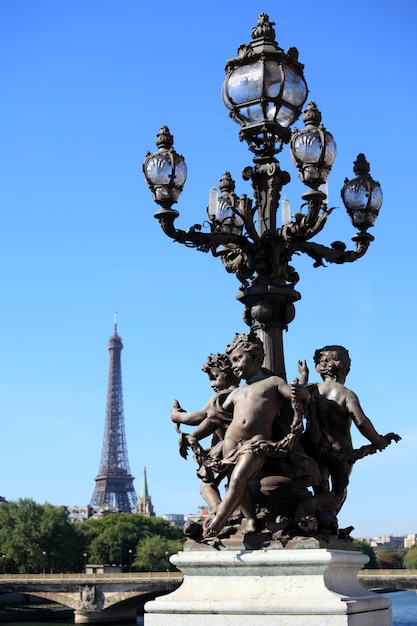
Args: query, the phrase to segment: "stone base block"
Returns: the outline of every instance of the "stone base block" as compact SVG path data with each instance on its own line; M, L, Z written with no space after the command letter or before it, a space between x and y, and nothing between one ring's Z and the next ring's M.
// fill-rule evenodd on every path
M184 581L178 589L145 605L145 626L251 626L368 626L392 626L392 618L389 600L364 588L358 580L357 573L369 559L364 554L342 550L316 549L267 549L263 550L216 551L206 550L179 553L170 559L184 574Z

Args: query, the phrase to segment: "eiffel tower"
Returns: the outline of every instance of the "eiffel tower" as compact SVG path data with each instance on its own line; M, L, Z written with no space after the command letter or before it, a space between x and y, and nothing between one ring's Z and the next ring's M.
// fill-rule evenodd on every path
M121 353L123 346L121 338L117 332L117 319L115 313L114 326L114 333L109 341L108 347L110 354L105 429L99 474L95 479L96 483L90 503L91 507L114 510L127 513L134 513L137 498L133 484L134 479L130 472L127 452L124 420L121 363Z

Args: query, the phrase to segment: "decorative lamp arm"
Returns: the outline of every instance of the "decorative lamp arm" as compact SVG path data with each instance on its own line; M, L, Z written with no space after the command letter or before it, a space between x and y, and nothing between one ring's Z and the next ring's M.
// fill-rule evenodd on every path
M202 225L196 224L187 230L187 231L175 228L174 222L180 213L172 209L162 209L153 215L159 222L164 233L172 239L177 242L203 252L212 252L213 256L221 256L216 250L221 246L228 246L233 245L240 249L249 253L253 246L249 239L242 235L228 232L201 232Z
M346 244L340 241L333 242L330 247L312 242L302 242L297 246L297 250L306 254L315 260L314 267L324 266L324 260L330 263L341 264L348 262L354 262L363 256L366 252L370 244L375 238L367 233L357 233L352 239L356 244L356 251L346 250Z

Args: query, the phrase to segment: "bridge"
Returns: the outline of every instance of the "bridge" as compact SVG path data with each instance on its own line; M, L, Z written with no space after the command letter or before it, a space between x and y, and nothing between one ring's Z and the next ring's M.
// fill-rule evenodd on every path
M179 572L150 572L152 573L82 574L6 574L0 575L0 594L17 592L32 595L58 603L74 610L74 624L85 624L111 622L129 622L136 623L137 611L149 600L173 591L182 583L183 575Z
M380 592L386 592L404 590L417 591L417 570L413 569L364 569L359 572L359 579L362 585L368 589Z

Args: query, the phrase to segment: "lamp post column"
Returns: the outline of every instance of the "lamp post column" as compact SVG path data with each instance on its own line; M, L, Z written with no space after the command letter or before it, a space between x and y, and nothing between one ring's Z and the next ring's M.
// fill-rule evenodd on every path
M255 157L253 167L247 167L243 173L243 178L252 182L258 223L259 251L257 262L257 275L250 285L242 286L236 297L245 307L244 320L256 333L262 341L265 353L264 366L275 374L286 379L283 339L283 332L295 316L294 303L302 297L293 287L295 276L294 270L288 265L291 256L286 253L287 245L282 235L281 229L277 229L277 214L282 188L291 180L288 172L281 170L278 161L272 157Z

